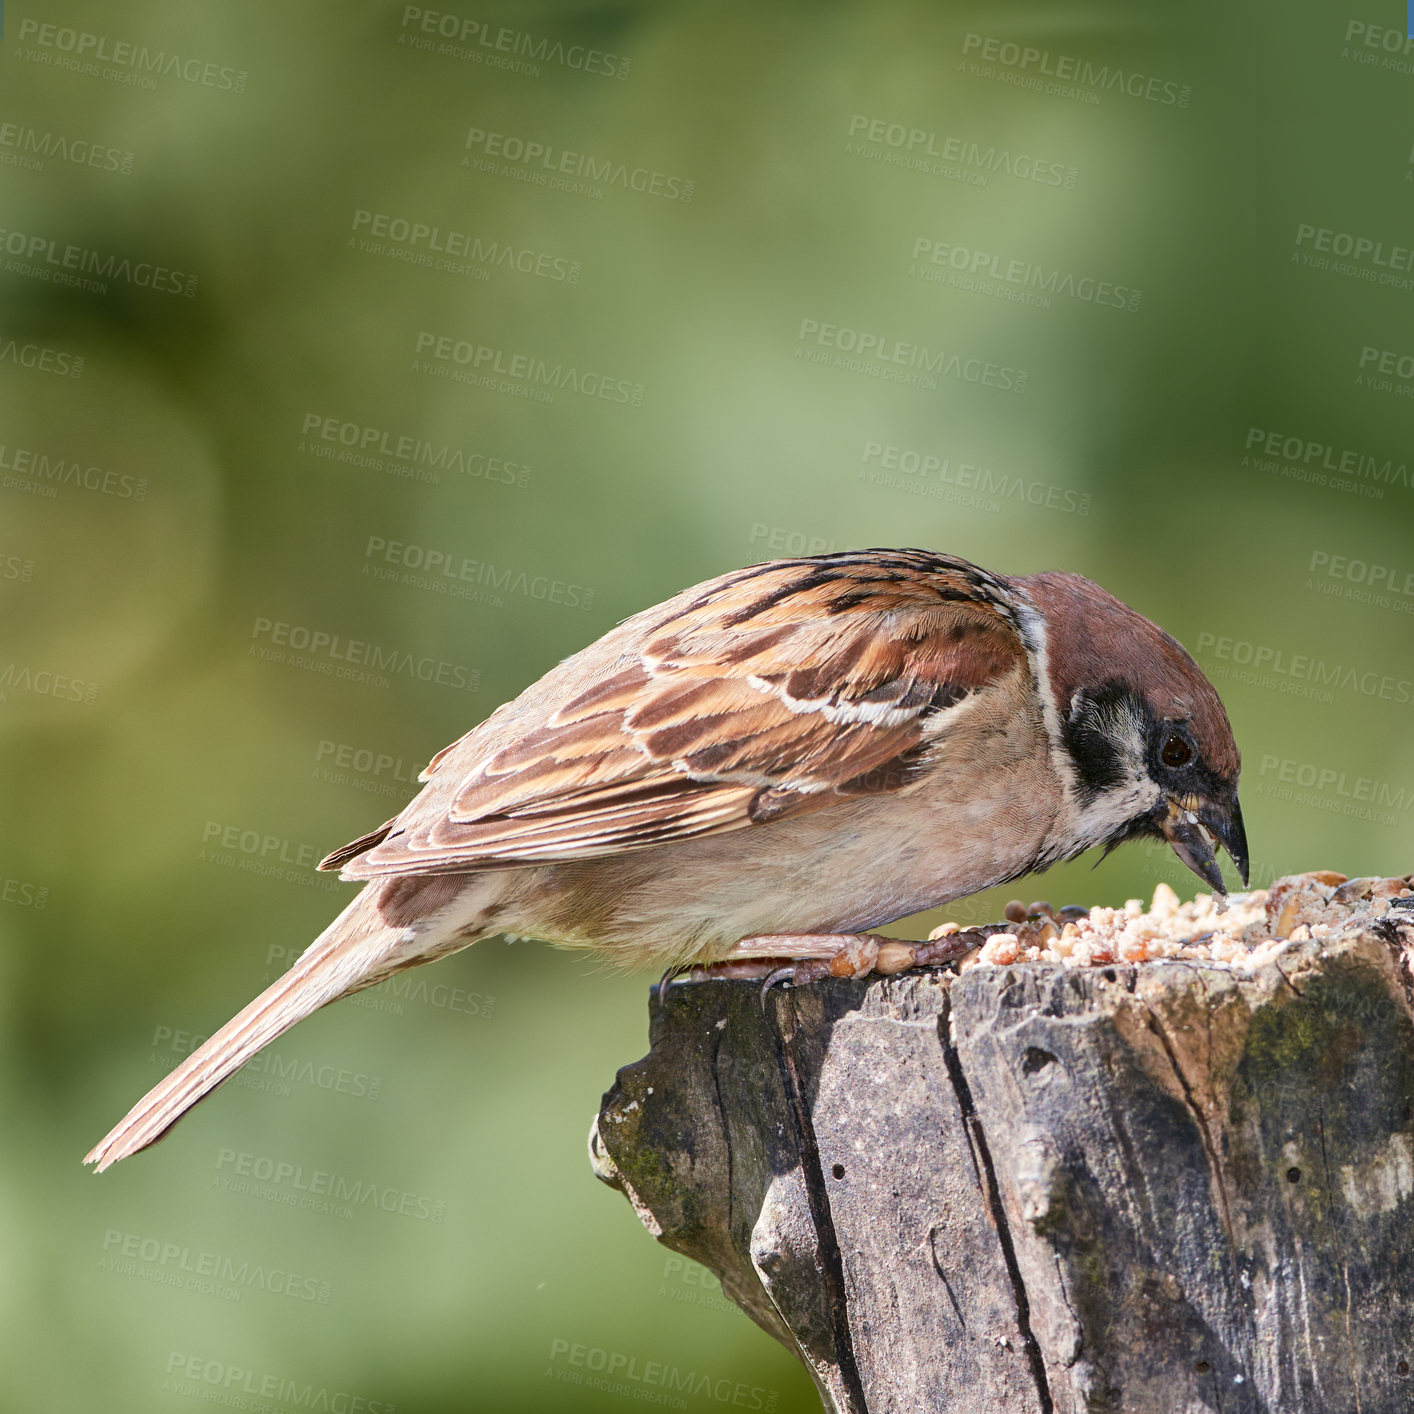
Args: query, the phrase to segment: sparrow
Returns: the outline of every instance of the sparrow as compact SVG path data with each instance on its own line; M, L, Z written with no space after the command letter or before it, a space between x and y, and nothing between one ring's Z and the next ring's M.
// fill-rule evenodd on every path
M421 791L400 814L330 855L318 866L365 887L287 972L165 1077L85 1158L101 1170L159 1140L178 1118L286 1029L326 1004L499 933L533 937L656 970L757 960L821 961L836 975L860 975L877 959L880 942L868 930L1103 847L1158 836L1214 891L1225 892L1215 850L1221 844L1246 882L1247 846L1237 794L1240 756L1218 693L1178 641L1089 580L1065 571L1010 577L925 549L874 549L770 561L721 575L631 617L550 671L429 762Z

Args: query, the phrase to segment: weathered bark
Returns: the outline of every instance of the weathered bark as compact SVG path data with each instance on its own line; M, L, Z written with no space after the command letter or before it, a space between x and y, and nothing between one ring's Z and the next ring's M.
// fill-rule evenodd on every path
M1052 1411L1390 1412L1414 1406L1414 1018L1403 942L1414 943L1414 928L1388 921L1330 942L1292 942L1255 972L1177 961L1071 969L1036 964L823 983L762 994L752 981L678 984L653 1015L649 1056L619 1072L590 1137L596 1172L627 1195L654 1237L715 1271L731 1299L808 1363L828 1407L853 1414L908 1410L1034 1414Z

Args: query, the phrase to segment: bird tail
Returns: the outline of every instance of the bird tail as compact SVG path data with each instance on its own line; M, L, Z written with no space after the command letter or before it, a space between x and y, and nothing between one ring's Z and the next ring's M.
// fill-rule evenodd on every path
M395 971L429 957L428 939L419 938L414 947L412 928L392 925L379 907L387 885L379 881L368 885L283 975L216 1032L141 1099L84 1160L99 1172L157 1142L185 1113L237 1071L251 1057L299 1021L326 1004L384 979ZM443 948L430 952L434 956L453 949ZM476 940L468 935L457 947Z

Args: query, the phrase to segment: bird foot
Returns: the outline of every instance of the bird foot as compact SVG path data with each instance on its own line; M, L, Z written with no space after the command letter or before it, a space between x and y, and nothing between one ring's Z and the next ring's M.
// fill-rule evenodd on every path
M970 929L930 941L912 942L867 934L801 934L759 935L739 941L722 962L693 966L673 975L667 974L659 985L660 1001L673 981L764 978L763 992L782 980L795 987L831 977L844 979L895 974L917 967L939 966L955 960L985 940L983 931Z

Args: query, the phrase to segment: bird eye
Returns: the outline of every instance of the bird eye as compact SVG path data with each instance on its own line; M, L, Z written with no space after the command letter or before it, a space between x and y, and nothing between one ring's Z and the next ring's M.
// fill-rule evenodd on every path
M1170 768L1179 768L1189 763L1193 753L1187 742L1178 733L1172 733L1167 736L1162 745L1160 755L1162 762Z

